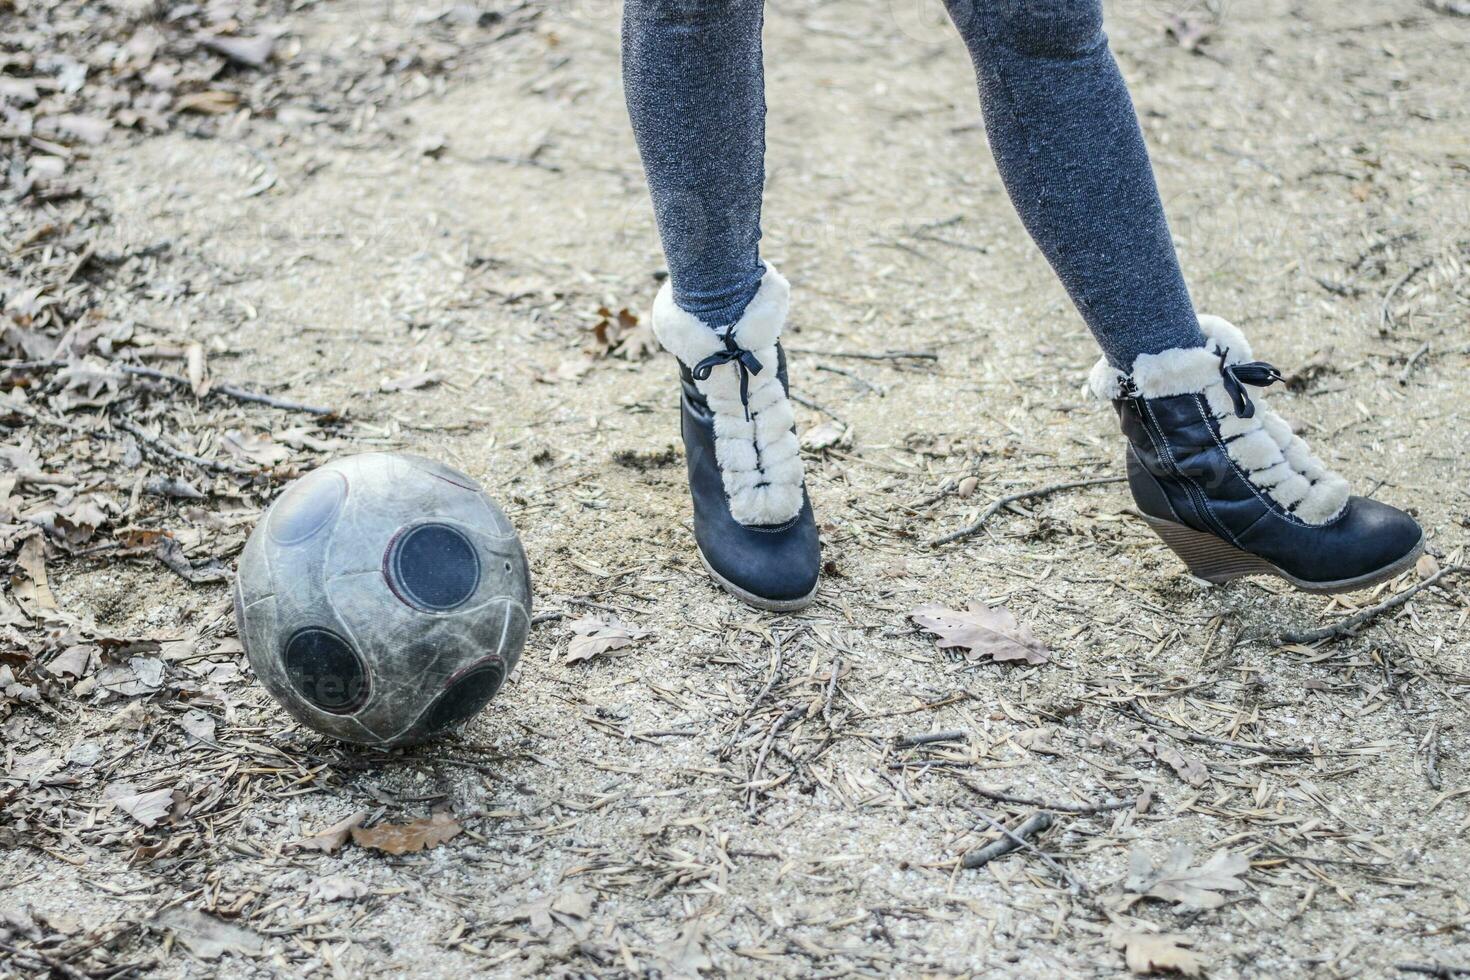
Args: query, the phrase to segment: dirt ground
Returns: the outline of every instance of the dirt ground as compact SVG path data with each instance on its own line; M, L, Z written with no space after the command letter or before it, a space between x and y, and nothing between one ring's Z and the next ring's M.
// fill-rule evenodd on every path
M458 738L389 756L338 747L296 726L248 677L221 580L193 585L148 554L46 552L57 607L109 635L151 645L121 686L34 669L39 699L0 700L0 975L117 976L1122 975L1160 932L1156 961L1223 977L1470 975L1470 654L1466 581L1451 574L1348 636L1284 642L1413 586L1427 571L1331 601L1260 579L1212 589L1189 578L1109 483L1002 509L970 540L929 548L1005 494L1122 471L1112 412L1080 393L1097 350L1010 209L984 141L968 60L934 4L771 3L767 23L769 146L765 251L793 282L792 375L806 429L837 420L842 437L806 460L828 564L817 603L797 616L758 615L711 587L692 547L671 360L604 353L598 309L644 314L663 266L619 87L616 3L587 0L479 16L446 7L464 44L419 87L332 86L333 64L420 41L439 8L348 1L282 10L270 112L226 114L211 132L116 133L73 164L105 211L96 254L137 256L102 292L106 317L135 322L160 344L202 345L213 377L337 411L343 420L177 395L173 418L201 456L224 460L215 429L270 437L300 471L331 455L390 447L445 459L484 482L521 530L541 615L514 680ZM1271 400L1357 489L1414 511L1440 567L1461 565L1466 544L1470 261L1470 18L1404 0L1372 5L1246 0L1206 8L1147 0L1110 5L1110 36L1142 117L1186 271L1200 308L1230 317L1295 381ZM227 564L281 478L240 481L146 452L149 467L214 487L203 502L146 496L129 525L175 531L195 569L212 557ZM939 648L907 615L917 606L1009 608L1053 653L1041 666L977 663ZM438 810L464 831L430 850L393 856L350 841L330 854L291 845L363 810L368 824L409 822ZM567 664L571 620L614 615L648 633L627 648ZM1042 809L1056 818L1030 848L970 870L959 859ZM1181 903L1159 897L1158 869L1180 845L1195 851L1179 877L1206 888ZM171 789L171 814L148 827L113 800ZM1194 51L1164 30L1176 16L1213 30ZM40 636L46 620L14 579L12 601L33 616L13 636ZM1192 870L1218 854L1249 869L1208 880ZM0 430L5 443L47 438L23 419ZM86 438L47 442L49 470ZM94 489L138 503L130 478Z

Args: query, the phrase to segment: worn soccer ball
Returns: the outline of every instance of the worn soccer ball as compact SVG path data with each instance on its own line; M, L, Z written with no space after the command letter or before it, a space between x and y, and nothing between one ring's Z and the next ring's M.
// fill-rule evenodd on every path
M467 722L493 698L518 659L530 626L531 599L528 569L516 531L494 501L472 479L447 465L407 454L369 453L333 461L296 481L273 504L251 534L239 562L235 588L235 616L250 665L262 684L296 719L311 728L344 741L386 747L422 742Z

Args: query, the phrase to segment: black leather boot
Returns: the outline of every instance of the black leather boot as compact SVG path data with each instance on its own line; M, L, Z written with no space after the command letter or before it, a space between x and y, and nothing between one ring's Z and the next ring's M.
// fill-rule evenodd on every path
M676 305L666 282L655 301L652 325L658 340L680 361L682 382L682 431L693 504L695 537L702 561L716 582L746 603L765 610L792 611L806 606L815 595L820 567L820 551L815 520L805 489L784 357L778 339L787 315L789 285L769 264L759 290L737 323L718 332Z
M1096 396L1113 401L1129 443L1126 458L1128 480L1135 501L1145 520L1198 577L1217 584L1252 574L1273 574L1310 593L1336 593L1367 587L1391 578L1411 567L1422 550L1423 531L1411 516L1389 505L1350 494L1347 483L1324 465L1265 402L1260 390L1282 378L1273 366L1253 360L1250 346L1239 330L1219 317L1200 316L1206 346L1139 356L1127 376L1103 360L1093 369L1089 385Z

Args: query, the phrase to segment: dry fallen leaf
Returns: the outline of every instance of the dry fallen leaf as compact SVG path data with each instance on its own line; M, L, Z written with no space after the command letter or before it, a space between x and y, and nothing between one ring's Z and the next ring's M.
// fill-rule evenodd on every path
M667 966L669 976L696 980L702 971L713 969L714 964L704 949L705 926L701 920L696 919L690 922L677 937L661 944L655 950L656 957Z
M431 370L389 379L384 379L380 382L379 389L383 392L394 392L418 389L438 384L446 378L446 373L440 370Z
M200 584L229 581L230 576L228 568L217 559L207 558L197 563L190 560L179 541L169 535L159 540L155 549L155 555L164 565L192 584Z
M380 824L371 828L353 827L350 832L353 840L357 845L381 851L388 854L397 855L430 849L444 843L460 834L463 829L450 813L437 812L427 818L417 819L404 824Z
M186 712L177 719L178 723L183 730L199 741L212 744L215 739L216 725L215 719L201 710L196 708Z
M588 329L589 338L583 349L591 357L605 357L619 347L627 335L638 327L639 319L637 315L625 308L621 308L615 313L608 307L602 306L597 309L598 321Z
M190 952L202 959L216 959L227 952L256 956L265 951L265 940L260 934L240 926L212 917L200 911L176 906L158 913L151 921L151 925L171 931Z
M296 425L291 427L274 431L272 435L276 442L285 444L297 449L309 449L320 452L332 452L341 447L341 441L333 438L324 438L314 435L310 428L300 425Z
M156 791L118 796L110 799L114 806L131 816L146 828L152 828L166 817L173 802L173 789L163 788Z
M192 112L206 114L225 114L233 111L239 105L239 98L234 93L222 90L207 90L186 95L179 98L174 105L175 110L181 112Z
M221 443L231 454L243 460L265 466L273 466L289 459L292 455L288 448L277 443L268 433L247 433L233 429L222 433Z
M1213 34L1215 30L1213 25L1178 15L1171 15L1165 19L1165 30L1184 50L1196 54L1200 53L1203 45Z
M49 587L44 550L44 541L39 534L26 539L19 552L17 563L28 581L13 586L17 598L28 600L34 605L47 610L57 610L57 602Z
M637 628L614 617L602 618L589 616L574 621L568 625L575 635L570 641L563 662L569 664L590 660L608 651L628 647L648 635L650 631Z
M1170 766L1178 776L1191 786L1199 787L1207 783L1210 777L1208 769L1201 761L1155 739L1143 738L1139 743L1140 750Z
M909 615L918 625L940 638L937 645L941 648L960 648L965 650L967 659L974 661L988 659L998 662L1022 661L1029 664L1044 664L1050 661L1050 651L1031 634L1027 625L1018 623L1009 611L1001 607L989 607L972 600L968 609L961 611L938 606L925 606L912 610Z
M336 901L341 900L354 901L367 895L371 889L364 883L344 875L329 875L314 880L308 888L308 898L320 901Z
M262 68L269 62L275 42L270 36L250 37L206 36L199 39L201 44L235 62L254 68Z
M613 356L632 361L640 361L651 357L661 349L650 325L644 324L633 327L625 334L612 351Z
M112 123L107 119L95 116L72 114L63 114L46 120L59 136L92 144L101 143L106 139L112 128Z
M345 819L307 838L295 842L290 846L302 850L315 850L332 855L343 846L352 830L359 827L368 815L367 811L361 810L352 814Z
M203 397L209 389L209 382L207 371L206 356L202 345L196 342L189 344L186 350L186 374L192 391L196 397Z
M550 935L558 924L567 928L579 939L585 939L590 931L590 921L595 900L594 892L572 889L553 898L546 899L525 907L512 916L512 920L525 919L532 934L544 938Z
M801 448L814 452L818 452L850 442L850 430L842 423L829 419L804 431L800 439Z
M88 666L99 651L94 644L76 644L68 647L46 665L47 671L55 676L70 676L78 679L85 676Z
M1174 846L1162 864L1155 870L1148 854L1139 848L1130 854L1129 869L1124 885L1126 891L1198 909L1214 909L1224 904L1226 898L1218 892L1244 890L1245 884L1240 878L1249 868L1249 861L1244 855L1221 850L1200 867L1189 867L1194 857L1193 848L1182 844Z
M1169 934L1156 934L1112 928L1107 935L1113 947L1124 951L1126 965L1131 972L1142 975L1167 972L1172 972L1192 977L1200 975L1207 962L1201 955L1184 948L1183 944L1191 942L1187 937Z
M547 372L537 372L535 378L538 382L553 384L560 382L578 380L590 371L592 365L592 361L584 357L562 360L554 370Z

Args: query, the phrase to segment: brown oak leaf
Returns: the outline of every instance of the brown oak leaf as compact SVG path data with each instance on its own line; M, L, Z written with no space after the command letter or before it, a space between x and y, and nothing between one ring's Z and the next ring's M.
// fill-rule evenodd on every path
M329 854L333 854L342 847L351 832L365 820L368 814L366 810L360 810L341 821L320 831L312 836L293 843L292 847L303 850L316 850Z
M1178 776L1191 786L1199 787L1208 782L1210 777L1207 767L1198 759L1187 755L1172 747L1150 738L1142 738L1139 743L1139 749L1149 755L1170 766Z
M1136 894L1199 909L1219 908L1226 900L1220 892L1242 891L1246 885L1240 878L1249 868L1249 862L1245 855L1221 850L1199 867L1190 867L1194 857L1193 848L1180 844L1174 846L1162 864L1156 870L1148 853L1137 849L1130 854L1129 871L1124 883L1125 890Z
M588 661L611 650L626 648L648 635L650 631L633 626L614 617L602 618L590 616L574 621L568 625L575 635L571 638L563 663L568 664Z
M998 662L1023 662L1035 665L1049 663L1050 651L1032 635L1028 626L1019 623L1009 611L1002 607L990 607L972 600L967 610L954 610L934 605L915 608L909 615L919 626L939 637L939 648L959 648L964 650L966 658L973 661L988 659Z
M1182 947L1191 939L1173 934L1157 934L1113 928L1108 935L1109 943L1115 948L1123 950L1127 967L1132 973L1143 975L1170 972L1192 977L1200 975L1206 964L1204 956Z
M437 812L427 818L417 819L404 824L379 824L371 828L354 827L350 830L352 839L357 845L396 855L431 849L459 835L464 830L451 813Z

